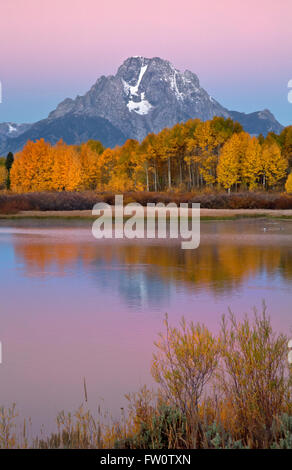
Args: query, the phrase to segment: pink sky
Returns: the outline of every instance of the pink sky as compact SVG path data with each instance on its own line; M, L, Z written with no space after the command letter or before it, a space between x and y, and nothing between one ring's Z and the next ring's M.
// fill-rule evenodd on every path
M53 0L49 1L29 0L1 0L0 36L1 40L1 57L0 78L3 88L3 102L0 106L0 121L29 121L45 117L61 99L83 93L94 83L99 75L114 73L123 60L131 55L158 56L168 59L181 70L187 68L198 74L203 86L225 106L247 112L262 108L269 107L284 124L291 122L292 108L287 99L287 83L292 77L291 50L292 36L292 0L278 0L277 4L271 0L187 0L180 2L169 0L150 0L146 2L130 0Z

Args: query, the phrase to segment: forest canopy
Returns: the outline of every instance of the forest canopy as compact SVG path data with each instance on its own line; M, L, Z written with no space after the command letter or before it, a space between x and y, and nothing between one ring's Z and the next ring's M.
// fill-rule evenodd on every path
M36 142L28 141L23 150L16 155L10 171L10 188L16 192L51 191L79 191L83 190L112 191L153 191L186 190L191 191L200 189L221 187L228 191L261 189L268 190L285 189L285 184L288 192L292 191L291 185L286 182L292 166L292 126L285 128L279 136L271 132L265 139L262 135L255 137L245 132L239 123L220 117L204 122L197 119L177 124L171 129L167 128L156 134L149 134L141 143L135 140L127 140L123 146L112 149L103 147L100 142L91 140L80 145L68 145L61 140L54 146L42 139Z

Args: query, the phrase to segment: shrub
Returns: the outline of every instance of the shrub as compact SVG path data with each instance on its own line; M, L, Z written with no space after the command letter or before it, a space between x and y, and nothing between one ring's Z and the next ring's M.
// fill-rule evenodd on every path
M221 192L206 193L208 192L184 193L169 192L165 193L147 192L143 191L141 192L128 192L124 193L124 203L133 202L137 202L145 206L149 203L156 203L161 202L167 204L170 202L181 203L201 203L201 208L212 209L292 209L292 195L288 194L261 192L255 192L233 193L230 195ZM1 207L12 200L17 202L21 210L59 211L82 210L92 210L95 203L103 201L109 204L114 204L116 195L112 192L106 192L98 193L94 191L72 192L63 191L61 192L50 192L28 193L19 194L6 192L7 193L0 193L0 213L2 212ZM21 206L25 202L26 207L22 209Z
M277 429L275 438L275 442L272 444L272 448L288 449L292 449L292 416L287 415L289 414L285 414L281 417L280 422L280 427L279 431L277 425ZM279 434L279 436L276 435Z
M161 394L165 401L181 411L188 418L199 422L199 403L205 386L211 378L217 366L219 353L219 343L204 325L196 324L192 322L188 325L184 319L181 320L180 328L170 327L166 316L165 320L166 334L160 333L159 340L154 343L158 351L153 355L152 370L152 374L156 381L160 386Z
M221 343L222 367L217 374L219 386L224 396L225 406L230 407L234 425L234 433L244 439L245 443L255 447L265 447L271 443L272 437L272 427L275 416L279 416L288 409L289 397L289 382L287 378L287 338L281 334L277 335L273 332L270 320L266 314L266 308L264 304L262 313L260 316L255 309L253 323L247 317L241 322L236 321L234 315L230 312L229 324L223 316L221 331Z
M26 423L23 428L16 424L17 413L14 406L7 410L0 407L0 448L30 447L39 448L151 449L232 448L292 448L292 423L290 389L290 379L287 368L287 338L281 334L276 335L273 331L264 305L262 314L255 313L252 321L246 317L240 322L230 313L229 321L223 318L220 334L216 338L203 326L182 321L179 328L169 327L167 316L165 320L166 332L157 343L158 352L154 357L152 370L159 385L157 393L151 391L145 386L137 393L126 395L129 405L126 413L123 408L121 418L107 424L108 415L99 413L95 418L86 405L79 408L74 414L61 412L57 417L57 432L44 437L32 439L28 437ZM213 394L209 383L212 378ZM85 384L85 401L88 401Z
M115 448L148 449L158 449L181 448L185 448L186 436L186 419L177 408L172 407L162 402L154 413L153 411L149 420L140 422L138 430L134 436L123 440L117 441L115 444Z
M29 202L25 199L21 200L17 198L7 198L9 199L0 200L0 213L6 215L12 214L16 214L21 211L26 211L31 209L31 206Z

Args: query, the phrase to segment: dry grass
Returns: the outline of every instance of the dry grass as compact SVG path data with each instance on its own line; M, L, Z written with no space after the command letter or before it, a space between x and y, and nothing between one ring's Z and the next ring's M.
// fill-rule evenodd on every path
M292 209L292 196L284 193L270 192L253 192L233 193L230 195L224 192L209 192L186 193L171 192L165 193L143 192L134 192L124 193L124 203L137 202L145 206L148 203L156 203L161 202L165 203L174 202L178 204L183 203L200 203L202 209L262 209L281 210ZM92 191L82 192L53 192L31 193L19 194L7 192L0 193L0 214L13 214L23 211L62 211L85 210L91 210L94 204L102 201L110 204L114 204L115 198L115 194L110 192L100 193Z
M153 375L159 386L158 391L154 393L145 386L137 393L126 395L129 405L126 411L122 410L121 418L115 422L99 410L96 418L87 407L87 391L84 379L84 393L85 403L73 414L61 412L57 417L57 431L46 437L30 438L26 421L21 429L14 424L17 414L14 406L10 409L0 408L0 448L57 448L106 449L115 448L140 449L244 448L292 448L291 371L288 366L287 355L287 336L274 333L264 305L262 315L255 312L252 319L246 317L240 323L231 313L228 320L223 320L220 333L215 337L203 325L183 322L178 328L170 326L166 318L166 331L160 335L156 345L157 352L153 356Z

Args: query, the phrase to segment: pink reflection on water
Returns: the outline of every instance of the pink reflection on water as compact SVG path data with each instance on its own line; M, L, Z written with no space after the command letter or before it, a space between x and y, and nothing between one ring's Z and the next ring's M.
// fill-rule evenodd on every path
M2 302L0 313L1 340L3 345L3 363L0 367L1 387L0 394L1 404L8 405L15 401L23 416L32 416L35 431L43 424L47 430L53 429L55 416L59 410L75 410L83 400L83 377L86 378L90 408L96 409L99 402L116 417L125 403L124 394L136 390L145 383L152 385L150 367L154 340L161 329L164 315L167 311L171 322L177 324L182 314L188 319L203 322L215 332L218 328L221 314L226 313L228 305L237 313L249 312L254 305L260 307L262 299L266 300L275 328L288 334L292 322L290 312L292 268L291 225L285 224L285 230L264 237L260 221L245 226L244 234L241 226L228 223L204 225L201 247L195 252L185 253L177 246L122 242L94 242L86 229L2 231L0 237Z

